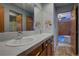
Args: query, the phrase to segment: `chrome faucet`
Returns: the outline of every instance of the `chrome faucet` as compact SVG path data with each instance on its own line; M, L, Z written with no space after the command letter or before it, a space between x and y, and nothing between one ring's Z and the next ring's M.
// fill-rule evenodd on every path
M24 33L20 32L17 32L17 39L15 40L19 40L22 39L22 34Z
M40 28L40 33L41 35L42 31Z

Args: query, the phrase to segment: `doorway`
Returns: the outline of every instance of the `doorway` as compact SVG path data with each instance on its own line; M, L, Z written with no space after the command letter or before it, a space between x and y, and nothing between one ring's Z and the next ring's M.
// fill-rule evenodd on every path
M75 4L73 4L73 7L71 11L67 11L62 13L57 14L58 22L58 42L57 49L58 53L57 51L58 55L68 55L72 56L73 55L77 55L78 50L76 49L78 49L77 46L78 45L77 42L78 39L76 39L77 35L77 26L76 28L77 22L77 16L78 18L77 14L76 10L77 12L77 8Z

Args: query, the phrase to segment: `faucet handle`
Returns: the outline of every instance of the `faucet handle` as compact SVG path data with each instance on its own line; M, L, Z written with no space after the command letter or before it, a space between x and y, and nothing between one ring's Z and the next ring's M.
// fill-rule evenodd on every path
M22 39L22 34L24 33L20 32L17 32L17 39Z
M17 33L23 34L22 31L20 31Z

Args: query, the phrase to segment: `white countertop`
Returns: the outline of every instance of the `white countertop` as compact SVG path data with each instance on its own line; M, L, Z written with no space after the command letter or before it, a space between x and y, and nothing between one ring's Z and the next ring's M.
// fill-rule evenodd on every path
M15 56L26 50L35 45L43 40L46 40L44 39L51 37L49 36L53 36L53 34L49 33L41 33L43 34L38 34L30 36L27 37L30 38L34 38L34 42L33 40L32 42L27 44L23 46L13 47L8 46L4 43L6 43L6 41L2 42L0 42L0 56ZM26 43L27 43L27 42L26 41Z

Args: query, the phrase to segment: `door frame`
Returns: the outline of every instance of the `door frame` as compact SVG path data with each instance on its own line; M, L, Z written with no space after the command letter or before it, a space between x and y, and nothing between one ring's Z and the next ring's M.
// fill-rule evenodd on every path
M76 55L78 55L78 34L79 36L78 31L78 6L76 6Z

